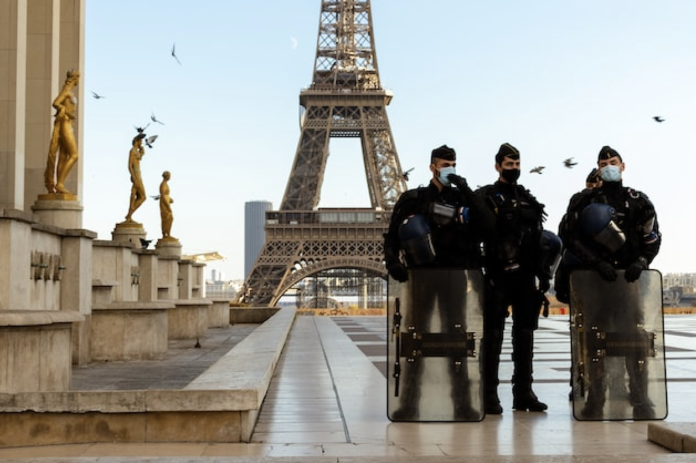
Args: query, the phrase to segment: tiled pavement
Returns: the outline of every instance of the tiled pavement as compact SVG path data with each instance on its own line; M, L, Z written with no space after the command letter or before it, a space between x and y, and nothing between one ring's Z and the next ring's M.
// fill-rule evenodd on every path
M573 419L568 399L568 380L570 359L567 315L542 319L536 338L535 389L540 398L550 405L546 413L511 412L510 406L512 399L509 381L501 384L500 393L505 411L501 416L487 416L481 423L391 423L386 417L386 317L315 317L299 316L291 332L262 410L251 444L93 444L11 449L0 449L0 459L19 462L118 462L143 461L156 462L281 461L285 462L314 461L318 462L457 461L533 462L581 461L585 462L635 461L667 462L696 461L693 454L675 454L647 440L647 422L580 422ZM669 315L665 322L669 408L668 422L694 422L693 392L696 388L696 316ZM508 328L501 367L501 379L511 377L509 333ZM175 387L180 377L163 372L148 379ZM186 346L172 361L191 355L184 365L205 354L191 350L190 346ZM187 369L181 363L169 371ZM112 383L112 387L124 387L125 383Z

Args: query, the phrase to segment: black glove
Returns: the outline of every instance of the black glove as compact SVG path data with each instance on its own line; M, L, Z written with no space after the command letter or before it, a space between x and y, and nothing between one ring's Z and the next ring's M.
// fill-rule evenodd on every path
M401 263L402 262L396 261L398 262L388 263L387 265L387 269L390 276L394 279L400 282L404 282L408 280L408 274L406 266Z
M598 272L603 280L612 282L616 280L617 276L616 270L614 268L608 261L600 260L595 266L595 268Z
M648 268L648 264L646 259L641 256L628 266L625 271L625 277L626 281L631 282L638 280L640 276L642 271Z
M468 184L465 178L462 177L456 174L450 174L446 177L450 182L460 188L468 188Z
M550 282L549 278L545 277L539 277L539 290L541 291L542 295L547 292L550 288Z
M472 193L472 192L467 183L466 179L456 174L448 174L447 179L461 191L465 193Z

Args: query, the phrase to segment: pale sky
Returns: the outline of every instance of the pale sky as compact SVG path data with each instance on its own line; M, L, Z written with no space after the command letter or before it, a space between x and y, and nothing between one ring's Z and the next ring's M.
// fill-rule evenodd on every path
M411 169L409 188L429 182L429 151L445 143L458 151L457 170L473 187L495 182L494 155L501 143L509 142L521 150L523 171L520 181L547 207L546 227L554 232L572 194L581 189L601 147L608 144L620 152L626 164L624 184L645 192L655 204L663 237L662 249L652 266L664 272L696 272L696 260L690 192L696 170L696 140L692 134L696 118L696 3L691 0L491 0L474 2L466 0L372 0L376 50L382 85L395 93L387 111L402 169ZM280 205L299 140L299 92L312 82L321 0L271 0L250 2L238 0L87 0L86 69L81 83L84 100L84 227L98 232L98 239L111 239L111 232L127 213L130 190L127 158L136 127L151 123L146 132L159 137L140 164L148 199L132 218L143 223L150 240L160 238L159 204L149 196L157 195L162 172L169 169L174 216L172 235L180 239L185 253L217 251L227 259L209 264L230 279L244 278L244 202L268 199L276 209ZM320 207L370 207L359 139L332 140ZM564 168L562 160L571 157L579 164L572 169ZM536 165L546 166L542 174L528 173ZM170 55L174 44L180 64ZM652 116L662 116L666 121L657 124ZM164 125L150 121L153 113ZM106 97L94 100L92 91Z

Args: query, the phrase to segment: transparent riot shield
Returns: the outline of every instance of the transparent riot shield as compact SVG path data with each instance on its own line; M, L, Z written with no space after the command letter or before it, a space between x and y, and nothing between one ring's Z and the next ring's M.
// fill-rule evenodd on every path
M484 418L482 373L483 369L480 344L483 334L483 314L484 281L481 271L461 269L410 269L408 282L401 283L389 277L387 314L388 338L387 414L391 421L480 421Z
M609 282L602 279L597 272L589 270L573 271L570 279L571 337L573 392L573 414L577 420L650 420L667 418L666 374L662 304L662 276L657 270L645 270L636 282L629 283L625 280L623 271L618 271L617 281Z

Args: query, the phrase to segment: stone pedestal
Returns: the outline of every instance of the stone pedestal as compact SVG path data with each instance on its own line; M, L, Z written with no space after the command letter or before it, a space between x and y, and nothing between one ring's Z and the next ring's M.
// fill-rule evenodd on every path
M213 299L211 304L208 309L208 328L224 328L230 326L230 303L229 299Z
M22 393L42 391L69 391L72 370L71 333L73 323L84 321L84 316L76 312L52 311L0 311L0 356L3 360L3 373L0 377L0 393Z
M167 313L168 319L168 336L169 340L191 339L203 339L208 327L208 307L212 305L212 301L205 299L198 299L196 300L174 300L175 308L169 309Z
M171 302L152 302L120 301L111 303L103 307L95 307L92 314L91 335L91 351L92 359L98 361L115 361L152 360L164 358L167 352L168 344L168 311L176 306Z
M131 243L136 248L144 247L140 239L145 240L147 234L142 224L131 220L117 223L112 233L112 240L119 243Z
M76 195L52 193L39 195L32 208L32 210L41 223L67 229L77 229L82 228L82 214L83 208L79 203Z
M174 238L165 238L157 240L155 247L159 256L169 257L173 256L180 257L182 254L182 246L178 239Z

